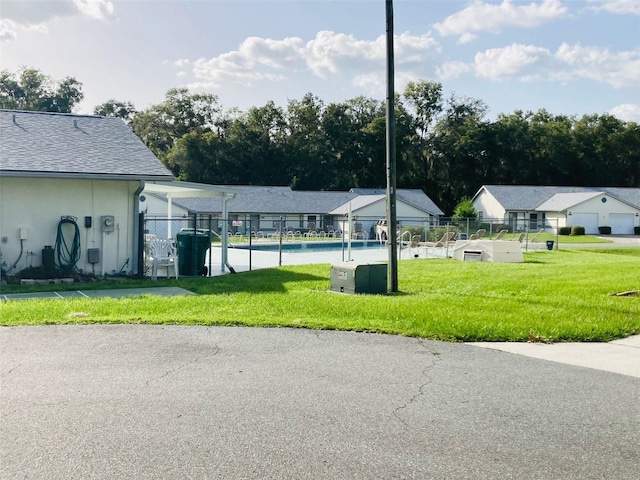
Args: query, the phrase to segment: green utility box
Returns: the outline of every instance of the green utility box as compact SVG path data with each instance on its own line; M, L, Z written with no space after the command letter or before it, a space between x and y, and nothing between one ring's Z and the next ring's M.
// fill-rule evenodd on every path
M381 263L369 263L343 262L341 263L332 264L330 275L330 287L331 291L354 294L368 293L369 294L381 294L387 292L387 264Z
M177 246L179 274L185 276L200 276L208 274L208 270L205 264L206 258L206 254L211 245L211 234L206 230L182 229L176 236Z

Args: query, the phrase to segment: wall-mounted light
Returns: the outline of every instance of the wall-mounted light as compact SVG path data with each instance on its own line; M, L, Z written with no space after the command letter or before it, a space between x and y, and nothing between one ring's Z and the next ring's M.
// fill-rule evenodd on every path
M571 216L572 214L571 210L570 212L569 210L568 215Z

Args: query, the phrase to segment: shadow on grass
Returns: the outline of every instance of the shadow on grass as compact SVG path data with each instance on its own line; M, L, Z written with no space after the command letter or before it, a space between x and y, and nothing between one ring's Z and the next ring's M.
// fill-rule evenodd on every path
M238 293L242 292L249 293L262 293L285 292L287 283L308 284L310 289L319 288L325 285L328 289L328 278L324 276L275 268L257 270L250 272L243 272L233 275L205 278L183 278L178 281L177 285L200 295L212 295Z
M251 293L274 292L284 292L286 283L308 283L310 288L320 288L324 284L328 290L328 278L320 275L316 275L279 269L266 269L249 272L243 272L238 274L213 277L181 277L177 279L159 279L155 281L148 279L130 279L116 280L112 279L87 282L77 282L70 284L13 285L1 285L0 294L31 293L62 291L120 289L168 287L179 287L201 295L223 294L245 292Z

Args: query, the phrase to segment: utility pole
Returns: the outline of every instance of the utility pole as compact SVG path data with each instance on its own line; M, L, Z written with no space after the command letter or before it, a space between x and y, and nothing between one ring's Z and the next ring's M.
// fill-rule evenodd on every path
M394 62L393 0L386 0L386 35L387 81L386 122L386 158L387 180L386 200L387 208L388 258L389 262L388 269L388 292L398 292L397 256L398 242L396 230L396 163L395 140L395 115Z

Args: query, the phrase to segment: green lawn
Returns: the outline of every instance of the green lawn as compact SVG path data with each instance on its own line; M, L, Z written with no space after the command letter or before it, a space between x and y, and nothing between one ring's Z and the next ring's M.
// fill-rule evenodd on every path
M559 235L556 239L556 235L551 233L542 233L535 238L535 242L544 242L548 240L559 241L560 244L587 244L608 243L612 243L611 240L589 235ZM535 233L529 234L529 239L534 237Z
M28 325L82 323L129 323L276 326L380 332L454 341L606 341L640 333L640 296L615 296L611 294L640 290L640 249L618 249L545 251L525 254L526 263L508 264L415 259L399 261L399 293L390 295L345 295L329 292L329 265L300 266L261 270L220 277L134 282L135 287L177 285L200 294L195 296L165 298L148 295L136 298L66 299L13 301L0 303L0 325ZM3 293L53 288L44 286L38 287L2 286ZM99 282L85 285L84 289L113 288L113 282ZM117 286L130 287L132 282L118 282ZM77 284L67 287L77 289Z

